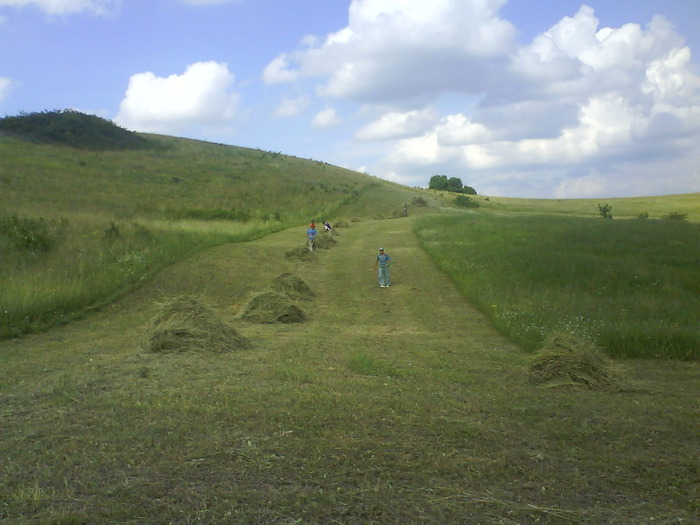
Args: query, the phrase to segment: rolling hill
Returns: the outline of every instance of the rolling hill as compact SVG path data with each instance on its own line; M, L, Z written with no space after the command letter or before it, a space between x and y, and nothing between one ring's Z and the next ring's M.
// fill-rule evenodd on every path
M614 266L607 254L623 239L655 234L664 250L638 250L689 278L697 229L684 221L596 221L597 201L534 201L475 196L478 207L459 208L452 196L405 187L318 162L275 153L144 134L147 148L78 148L51 138L3 133L0 137L0 318L8 330L0 340L0 518L3 523L549 523L686 523L697 515L698 428L696 418L700 373L696 362L622 358L610 363L586 346L608 381L599 386L574 381L588 371L544 383L533 380L532 356L504 336L496 324L523 316L529 330L537 319L522 310L533 301L521 272L526 254L543 283L553 273L547 251L556 253L562 275L573 278L565 242L583 245L579 268ZM698 195L613 202L615 216L634 218L646 211L653 220L673 210L697 218ZM633 306L650 307L660 287L689 312L695 303L657 275L632 275ZM249 318L242 314L261 296L283 300L305 315ZM304 251L305 224L328 218L337 228L313 254ZM501 290L508 301L479 308L465 296L464 274L475 279L478 294ZM391 288L379 289L372 266L379 245L393 257ZM276 287L281 277L292 276L312 292L296 298ZM571 303L570 279L545 292L545 308L559 291ZM610 300L597 286L591 291L593 310ZM620 261L634 269L636 251ZM527 288L523 296L514 296L514 282Z

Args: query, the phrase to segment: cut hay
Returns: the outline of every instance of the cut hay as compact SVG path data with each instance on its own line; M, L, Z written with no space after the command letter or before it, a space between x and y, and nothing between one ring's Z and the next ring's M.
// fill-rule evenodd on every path
M563 333L557 333L550 336L545 342L544 347L533 355L530 365L531 378L538 383L545 383L549 386L583 386L593 389L608 388L618 383L611 373L608 358L603 354L602 350L589 341L584 340L573 334Z
M286 259L292 259L309 260L313 255L313 253L309 251L308 247L305 245L303 245L288 251L284 254Z
M293 299L304 300L311 300L315 295L309 287L301 278L291 273L284 273L274 277L272 286L273 290L285 294Z
M316 249L328 249L334 247L337 243L336 239L328 235L320 235L316 237L316 241L315 243Z
M148 350L157 353L184 352L188 351L199 352L228 352L251 347L249 340L242 336L233 328L225 323L201 302L193 297L183 296L174 298L165 303L161 304L161 310L153 322L148 339Z
M239 318L249 321L259 323L300 323L306 321L306 315L287 295L272 291L260 293L250 299Z

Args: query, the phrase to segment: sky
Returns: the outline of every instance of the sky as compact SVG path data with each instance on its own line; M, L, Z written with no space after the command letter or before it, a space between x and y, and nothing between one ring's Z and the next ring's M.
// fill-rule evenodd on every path
M267 150L326 162L410 186L425 187L433 175L457 177L483 195L534 198L608 198L700 192L700 0L397 0L0 0L0 117L43 111L71 109L104 117L124 128Z

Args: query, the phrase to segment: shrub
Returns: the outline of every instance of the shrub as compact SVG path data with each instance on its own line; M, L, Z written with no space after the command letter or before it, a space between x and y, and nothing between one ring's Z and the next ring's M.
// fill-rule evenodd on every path
M457 206L464 207L475 208L479 207L479 203L470 197L463 195L459 195L455 198L455 202Z
M106 238L118 238L120 235L120 230L119 225L112 221L110 221L110 227L104 230L104 234Z
M667 214L662 217L666 220L679 221L686 221L687 219L687 215L686 213L676 212L671 212Z
M43 218L23 218L16 215L0 218L0 235L6 236L9 240L13 248L18 251L41 252L45 252L49 250L53 247L57 233L55 223L48 221Z
M607 204L601 205L603 204L598 204L599 214L601 218L607 219L611 219L613 218L612 211L612 206Z

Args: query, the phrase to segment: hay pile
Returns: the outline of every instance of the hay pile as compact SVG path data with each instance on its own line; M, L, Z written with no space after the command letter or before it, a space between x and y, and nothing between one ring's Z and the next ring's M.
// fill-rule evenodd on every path
M317 249L328 249L334 247L337 243L336 239L331 236L323 234L325 235L320 235L316 237L316 241L315 244Z
M563 386L568 385L583 386L593 389L608 388L615 385L617 381L610 371L609 361L602 351L591 342L583 340L572 334L564 333L555 333L546 340L543 348L533 355L530 365L530 373L533 380L538 383L546 383L550 386Z
M239 317L245 320L258 323L300 323L306 320L306 315L287 295L272 291L261 293L251 298L245 307Z
M226 352L251 347L249 340L242 336L233 328L225 323L198 300L192 297L183 296L174 298L161 305L161 310L158 315L153 321L148 339L148 349L152 352L162 353L191 351L198 352Z
M299 300L311 300L316 295L309 287L301 278L290 273L284 273L277 276L273 279L272 288L275 291L285 294L291 298Z
M286 252L284 257L287 259L292 259L309 260L313 255L313 253L309 251L308 247L306 245L302 246L299 246L293 249Z

